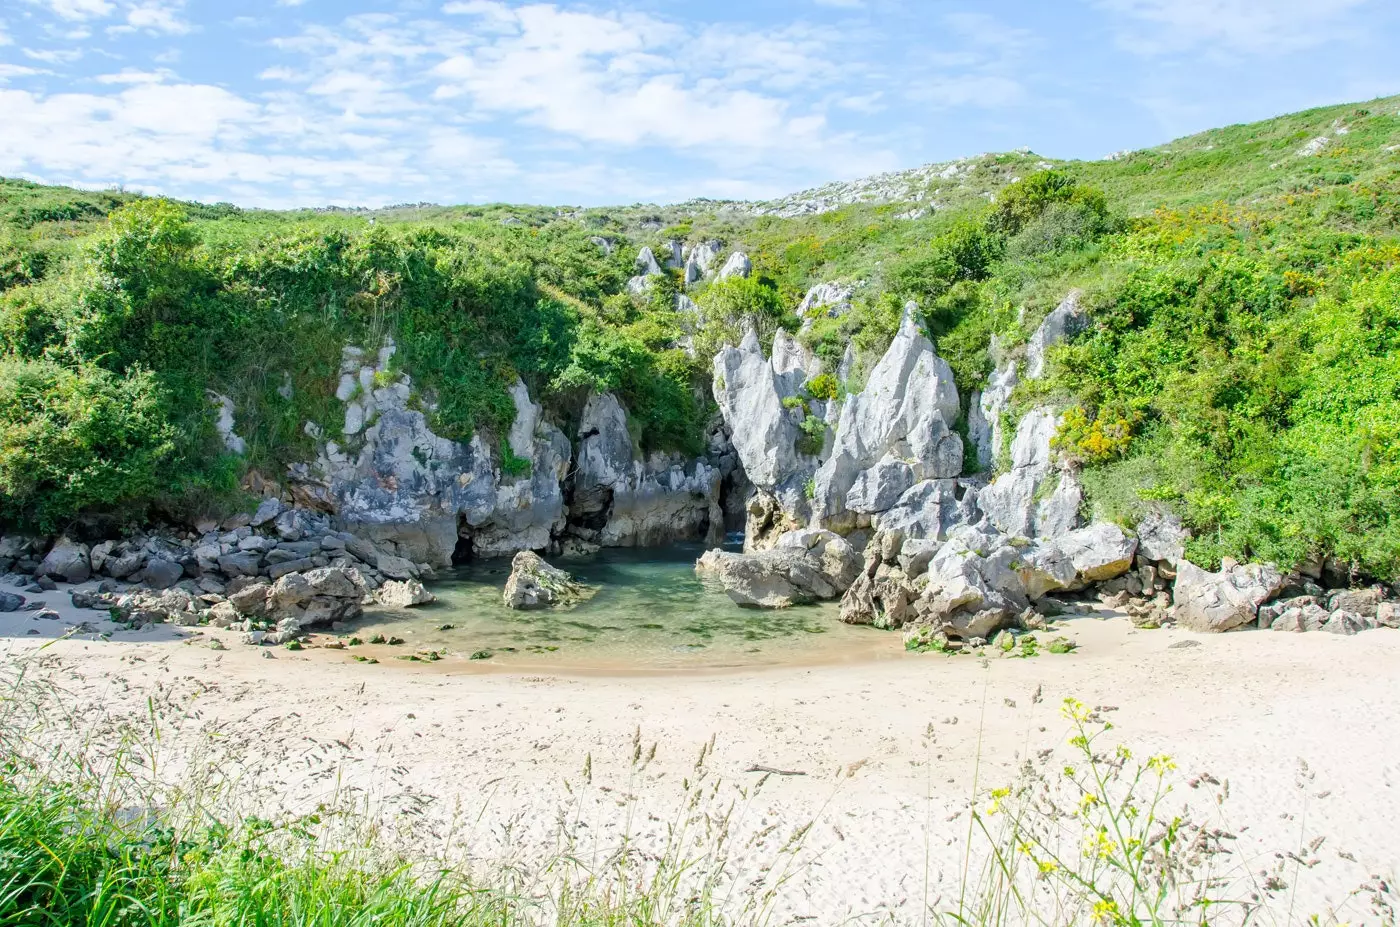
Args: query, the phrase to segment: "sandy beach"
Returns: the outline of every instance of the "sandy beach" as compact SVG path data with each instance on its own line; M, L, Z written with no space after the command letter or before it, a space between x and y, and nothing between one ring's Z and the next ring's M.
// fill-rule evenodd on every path
M1121 616L1067 620L1063 631L1081 646L1072 654L1017 659L900 654L896 634L880 658L833 665L655 676L509 672L481 664L356 663L343 651L246 647L233 632L168 628L54 639L79 613L69 609L55 622L23 612L0 616L5 660L58 691L69 732L92 736L158 718L160 775L177 778L203 763L215 768L242 807L276 814L349 799L407 847L486 865L546 859L567 842L572 852L600 863L625 837L659 854L690 803L713 819L733 807L723 851L736 909L767 904L773 921L920 923L927 906L944 910L957 900L969 838L967 807L976 792L1011 782L1027 759L1057 763L1071 728L1059 709L1067 697L1098 708L1137 754L1168 753L1178 765L1170 804L1186 804L1233 835L1222 867L1246 887L1292 851L1313 865L1288 864L1285 923L1338 909L1340 922L1378 923L1365 898L1350 894L1370 878L1394 879L1400 861L1400 631L1380 630L1349 638L1257 632L1202 637L1174 630L1137 631ZM757 900L759 883L777 890L769 901ZM57 608L67 596L44 597Z

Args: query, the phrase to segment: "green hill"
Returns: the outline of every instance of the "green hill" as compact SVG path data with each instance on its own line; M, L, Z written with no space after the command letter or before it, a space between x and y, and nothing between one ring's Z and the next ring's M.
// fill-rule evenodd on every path
M800 327L793 311L809 286L832 279L855 285L854 310L810 327L800 338L833 362L853 342L867 366L890 339L903 301L917 298L939 351L952 362L965 398L986 379L992 342L1017 344L1070 289L1081 288L1096 325L1053 357L1052 373L1018 404L1052 398L1075 410L1057 446L1080 463L1098 514L1131 523L1145 498L1175 506L1195 528L1197 559L1337 557L1374 576L1400 573L1400 97L1215 130L1102 162L1055 162L1026 152L978 157L764 202L597 208L403 206L380 210L250 211L0 180L0 514L7 524L57 530L76 518L132 521L239 505L238 482L249 467L272 474L313 452L305 423L331 428L340 348L391 336L438 433L451 437L504 432L514 412L505 387L519 374L559 421L573 421L589 389L614 389L630 409L642 447L698 451L711 409L709 355L751 315L764 330ZM706 324L675 310L676 280L664 277L642 298L626 291L638 247L717 238L753 257L755 275L692 291ZM206 394L232 398L250 447L242 458L222 452Z

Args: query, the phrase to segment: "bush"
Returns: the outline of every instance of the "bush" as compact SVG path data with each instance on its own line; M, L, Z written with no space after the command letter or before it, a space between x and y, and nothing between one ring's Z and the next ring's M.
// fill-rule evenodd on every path
M12 359L0 359L0 501L7 520L44 531L58 531L70 520L86 512L138 518L157 495L172 489L172 475L167 468L175 456L175 432L164 413L164 398L151 372L135 371L124 378L90 365L71 370L47 361Z

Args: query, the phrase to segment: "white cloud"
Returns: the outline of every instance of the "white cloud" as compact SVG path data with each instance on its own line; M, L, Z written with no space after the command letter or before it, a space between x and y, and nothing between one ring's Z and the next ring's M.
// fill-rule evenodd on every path
M0 62L0 83L16 77L22 77L33 76L45 73L45 71L24 66L11 64Z
M121 72L97 76L97 82L108 85L118 85L160 83L174 75L170 72L164 69L157 71L143 71L132 69L123 69Z
M1231 51L1260 55L1299 51L1328 41L1338 36L1341 16L1369 4L1372 0L1095 0L1096 5L1126 19L1118 40L1126 49L1145 54L1159 54L1197 49L1213 44Z
M822 54L827 48L822 36L794 33L750 34L714 27L693 33L672 22L640 14L582 12L540 2L514 8L488 0L449 3L443 10L472 18L473 39L431 69L440 83L434 95L440 102L461 99L471 110L512 118L578 141L620 148L659 146L691 152L705 152L729 162L785 151L794 163L820 161L830 168L863 160L853 139L832 130L821 114L803 110L770 91L839 78L836 70Z
M30 2L47 8L56 15L67 20L84 20L109 16L115 8L111 0L30 0Z
M81 50L75 49L60 50L56 49L40 49L22 48L22 53L30 59L50 64L56 64L69 63L77 60L83 56Z
M125 25L109 27L108 32L114 34L132 31L139 31L151 34L182 35L192 31L192 26L180 16L184 0L143 0L125 11Z

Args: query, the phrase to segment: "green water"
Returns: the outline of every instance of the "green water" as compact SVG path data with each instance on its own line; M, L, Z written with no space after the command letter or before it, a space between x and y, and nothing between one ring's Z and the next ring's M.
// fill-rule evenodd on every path
M509 561L483 561L449 570L429 584L439 601L410 611L371 610L346 633L368 642L347 652L384 661L418 656L414 661L462 669L465 662L482 669L494 667L637 671L829 662L860 658L898 648L897 636L840 624L836 602L774 611L738 608L716 584L696 578L694 564L704 548L680 546L657 550L607 550L586 559L558 559L555 564L571 572L578 581L601 588L595 597L572 608L522 612L506 608L501 596L510 568ZM367 644L375 635L402 639L402 644L374 646Z

